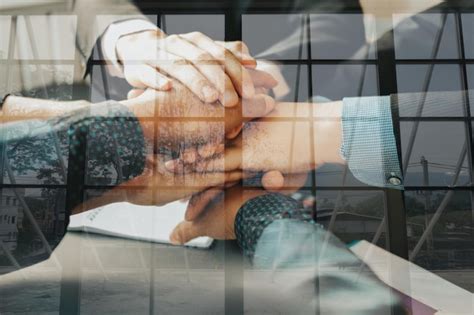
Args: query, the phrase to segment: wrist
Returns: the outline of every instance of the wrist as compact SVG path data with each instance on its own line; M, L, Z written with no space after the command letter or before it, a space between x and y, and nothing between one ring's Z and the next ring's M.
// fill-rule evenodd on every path
M337 102L312 104L313 108L313 114L314 122L313 126L314 138L314 149L315 167L327 163L345 164L345 162L340 155L340 151L342 144L342 140L343 136L342 131L342 109L343 105L342 101L335 101Z
M68 101L64 102L40 99L9 95L5 100L2 110L4 116L14 120L16 116L18 119L29 118L43 118L45 119L58 116L65 115L69 113L89 106L91 104L86 101Z

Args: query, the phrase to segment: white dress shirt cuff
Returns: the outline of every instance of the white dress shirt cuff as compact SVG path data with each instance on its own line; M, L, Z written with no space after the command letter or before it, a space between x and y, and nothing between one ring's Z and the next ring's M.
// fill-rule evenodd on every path
M101 39L101 45L102 51L105 61L107 61L109 73L113 76L124 78L123 71L123 67L120 65L116 51L116 44L120 37L130 34L145 31L159 29L156 25L149 21L141 19L133 19L112 24L108 27Z

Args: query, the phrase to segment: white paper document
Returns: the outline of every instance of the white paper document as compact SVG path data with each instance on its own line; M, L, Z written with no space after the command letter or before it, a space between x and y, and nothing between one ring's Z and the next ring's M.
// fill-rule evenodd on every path
M183 220L187 204L180 201L177 201L160 207L152 206L139 206L124 202L112 204L71 216L68 231L80 231L124 238L162 243L170 244L169 235L177 224ZM187 246L203 248L208 248L212 243L213 239L206 237L199 237L185 244Z

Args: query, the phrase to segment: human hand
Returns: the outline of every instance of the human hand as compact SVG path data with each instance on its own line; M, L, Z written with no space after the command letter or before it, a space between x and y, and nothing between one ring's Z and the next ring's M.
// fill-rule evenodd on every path
M214 156L209 159L202 159L188 163L183 158L168 162L167 167L171 170L180 169L184 167L203 172L219 172L231 170L239 170L253 172L270 171L277 170L284 173L301 173L314 168L315 164L312 160L310 139L311 125L310 121L299 121L288 116L292 114L290 103L279 103L271 113L262 119L248 122L238 137L228 142L224 154Z
M234 186L224 191L217 189L211 189L192 197L189 203L187 213L190 211L197 213L194 208L204 208L205 211L199 210L200 215L188 221L184 220L176 226L170 235L170 240L174 245L183 244L199 236L208 236L217 239L235 239L234 221L240 207L248 200L267 193L263 190L254 190L243 193L241 186Z
M344 163L339 153L341 142L342 133L340 120L342 108L341 101L323 104L295 103L279 103L271 113L264 118L248 123L239 137L229 142L224 153L215 155L210 158L189 162L182 158L168 162L167 167L171 170L189 169L204 172L217 172L233 170L240 170L244 172L267 172L262 179L262 183L265 188L271 190L277 190L285 186L284 174L305 172L325 163ZM312 114L315 119L310 119Z
M203 105L201 101L182 84L175 82L172 89L166 92L149 89L139 96L122 102L126 106L133 112L140 122L146 138L154 142L155 133L153 121L157 121L158 130L156 136L159 146L173 149L194 146L199 144L204 145L209 143L220 144L224 141L225 135L240 127L242 123L256 117L264 116L274 108L274 100L266 95L257 95L250 99L240 99L236 107L224 108L216 103Z
M222 187L215 187L193 195L189 202L187 210L185 214L185 220L178 224L170 235L170 240L175 244L183 244L199 236L208 236L217 239L235 239L234 224L235 218L240 208L249 200L261 195L267 194L268 190L258 189L245 190L245 188L239 185L235 185L226 188ZM284 194L290 194L299 189L306 182L307 174L290 174L284 179L294 188L284 191Z
M147 154L143 171L141 174L109 190L97 197L92 198L81 204L73 210L73 213L77 213L100 207L109 204L119 202L129 202L134 204L147 206L152 205L163 205L178 200L191 197L192 195L208 189L223 189L242 179L242 173L238 171L225 173L204 173L192 172L170 173L164 168L164 164L167 158L164 154Z
M143 89L148 87L159 90L169 90L173 84L171 78L178 80L187 87L202 101L208 103L213 103L219 100L224 106L233 106L237 104L239 97L250 98L255 95L255 90L249 73L250 69L256 67L256 62L248 53L248 49L242 42L233 42L225 44L216 42L199 32L177 35L167 35L159 31L146 31L127 35L120 38L116 46L117 55L124 68L124 74L127 81L134 87ZM232 51L226 47L232 48Z

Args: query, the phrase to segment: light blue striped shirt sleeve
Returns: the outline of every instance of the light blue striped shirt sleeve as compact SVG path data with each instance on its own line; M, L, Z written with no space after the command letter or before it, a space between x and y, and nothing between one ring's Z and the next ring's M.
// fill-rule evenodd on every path
M343 131L343 143L341 149L341 155L346 160L349 169L358 180L369 185L388 188L403 189L403 183L395 137L392 123L391 104L391 100L389 96L382 97L371 97L349 98L343 99L342 125Z

